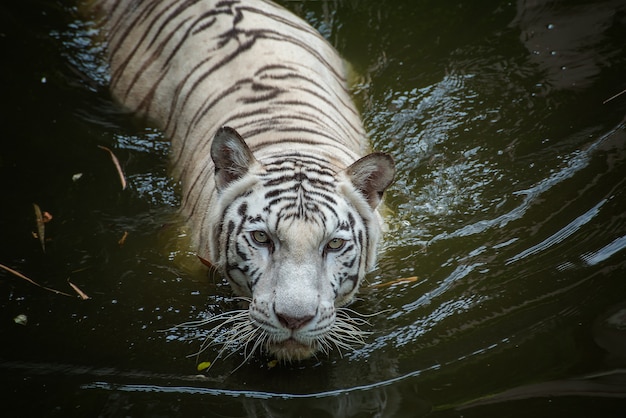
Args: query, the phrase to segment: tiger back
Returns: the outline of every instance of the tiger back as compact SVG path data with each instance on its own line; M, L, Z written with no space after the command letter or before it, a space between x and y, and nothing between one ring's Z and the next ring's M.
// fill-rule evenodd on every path
M236 294L246 297L249 302L248 314L240 319L248 331L245 337L233 335L231 345L234 350L260 347L282 360L298 360L335 347L346 348L358 339L359 329L342 307L352 300L366 272L373 267L382 224L376 209L395 172L392 159L383 152L362 156L368 145L363 126L347 89L343 62L333 47L305 22L278 5L262 0L221 1L215 0L101 0L96 5L107 35L112 95L128 109L156 123L171 141L172 172L182 185L181 208L198 255L214 264L228 281Z

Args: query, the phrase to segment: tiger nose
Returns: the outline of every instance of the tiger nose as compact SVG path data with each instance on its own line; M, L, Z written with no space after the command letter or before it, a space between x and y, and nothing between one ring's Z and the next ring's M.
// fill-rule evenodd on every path
M284 314L276 313L276 315L280 323L285 327L291 330L296 330L301 328L311 321L314 317L313 315L309 315L301 317L295 317Z

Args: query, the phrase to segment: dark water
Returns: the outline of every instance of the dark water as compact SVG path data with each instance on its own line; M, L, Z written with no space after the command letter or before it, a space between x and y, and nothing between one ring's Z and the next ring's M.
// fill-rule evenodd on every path
M298 364L270 368L262 356L233 372L243 358L236 356L216 362L208 373L197 377L196 361L213 360L216 350L194 357L207 330L169 328L237 307L220 278L182 267L196 260L175 247L176 184L167 176L167 141L159 133L133 120L110 101L100 48L71 1L26 0L0 6L2 105L0 164L0 263L20 271L43 285L70 293L69 279L92 298L84 301L51 293L0 270L0 375L3 416L330 416L623 417L626 410L626 94L604 102L626 88L626 6L623 1L385 1L283 2L321 31L350 60L359 76L354 90L375 148L393 154L400 172L387 198L390 228L377 271L372 272L354 309L372 316L365 347ZM45 254L35 237L34 202L54 217L46 226ZM110 158L98 145L115 150L130 185L122 191ZM28 317L26 326L13 322L20 313ZM387 284L411 276L414 281Z

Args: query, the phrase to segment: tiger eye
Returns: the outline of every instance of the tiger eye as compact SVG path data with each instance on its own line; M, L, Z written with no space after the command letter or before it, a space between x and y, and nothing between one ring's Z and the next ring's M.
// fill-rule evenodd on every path
M254 241L259 244L268 244L270 241L268 234L262 231L252 231L251 235Z
M345 240L339 238L335 238L328 242L327 247L328 249L333 250L337 250L341 249L344 245L345 244Z

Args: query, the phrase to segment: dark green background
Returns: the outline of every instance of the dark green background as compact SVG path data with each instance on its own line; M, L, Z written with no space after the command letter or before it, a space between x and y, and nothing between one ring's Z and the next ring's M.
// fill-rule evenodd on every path
M237 355L218 361L203 380L196 378L195 356L207 329L167 329L234 308L229 288L216 277L183 268L178 261L193 259L171 244L176 232L177 185L167 175L167 139L123 113L110 99L100 45L93 42L88 23L72 1L19 0L0 5L0 31L2 119L0 125L0 262L50 287L69 292L68 278L92 298L88 302L49 293L0 270L0 399L9 416L321 416L622 417L626 408L626 245L625 139L626 95L602 103L626 88L626 7L623 1L326 1L282 2L322 32L353 65L356 76L354 91L375 149L392 153L399 168L397 180L387 196L389 230L377 270L370 274L354 310L373 316L366 345L354 351L269 369L263 356L231 373L243 359ZM32 202L52 214L45 254L30 232L35 230ZM109 157L98 145L113 148L124 168L130 187L122 192ZM417 281L389 286L376 285L415 275ZM27 326L14 324L14 316L27 314ZM213 348L198 358L211 361L217 352ZM124 232L130 233L124 246L117 244Z

